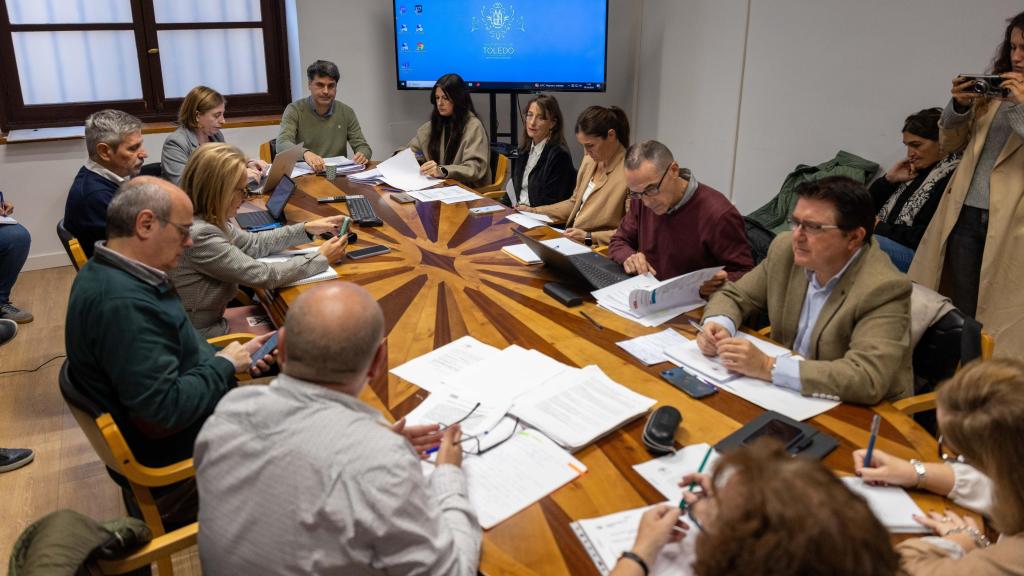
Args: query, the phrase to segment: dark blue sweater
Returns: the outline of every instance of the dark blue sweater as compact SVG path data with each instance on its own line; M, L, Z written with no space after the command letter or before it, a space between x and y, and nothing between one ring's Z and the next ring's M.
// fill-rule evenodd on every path
M106 238L106 216L107 208L117 190L119 185L90 170L83 166L77 174L70 189L66 203L64 222L65 228L74 235L81 245L87 257L92 257L95 242Z

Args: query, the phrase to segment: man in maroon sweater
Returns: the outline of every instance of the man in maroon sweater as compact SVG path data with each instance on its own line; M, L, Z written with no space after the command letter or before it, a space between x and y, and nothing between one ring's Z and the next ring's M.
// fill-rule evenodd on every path
M725 269L701 287L700 294L706 297L723 285L726 279L735 281L753 267L752 253L746 237L743 219L731 202L715 189L697 182L688 169L681 169L666 146L660 142L649 140L632 145L625 156L625 173L631 205L610 242L609 253L612 259L623 265L626 273L641 274L650 273L663 280L712 266L722 265Z

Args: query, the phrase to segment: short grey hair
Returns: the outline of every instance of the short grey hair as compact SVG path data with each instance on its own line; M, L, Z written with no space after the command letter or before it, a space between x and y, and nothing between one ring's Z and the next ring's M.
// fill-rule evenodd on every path
M340 81L340 73L336 64L330 61L322 60L317 60L307 67L307 78L310 83L317 77L328 77L335 81L336 83Z
M665 171L674 159L670 150L661 142L654 140L647 140L633 144L627 151L624 162L625 168L632 171L639 169L641 164L646 161L651 162L655 167L657 171Z
M107 209L107 239L130 237L134 235L136 221L140 213L147 209L152 211L157 219L167 222L170 218L172 200L168 190L152 179L142 178L128 180L120 186Z
M352 384L368 370L385 335L385 321L379 305L365 289L349 282L327 284L306 291L290 306L285 323L285 348L286 352L285 373L296 378L318 382Z
M142 130L142 121L130 114L116 109L105 109L92 114L85 120L85 134L87 151L90 158L95 160L97 156L97 146L101 143L105 143L115 150L128 135Z

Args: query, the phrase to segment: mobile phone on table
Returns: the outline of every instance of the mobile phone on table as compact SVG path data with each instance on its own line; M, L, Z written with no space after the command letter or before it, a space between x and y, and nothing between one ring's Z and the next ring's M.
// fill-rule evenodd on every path
M348 257L355 260L366 258L390 252L391 251L389 247L381 245L373 245L368 247L352 251L347 253Z
M250 368L255 368L258 361L263 359L266 356L272 353L277 346L278 338L278 332L274 332L274 334L267 340L264 343L251 357L251 361Z
M692 374L679 367L661 371L661 376L672 385L694 398L703 398L714 394L717 390L715 387L702 381Z
M390 195L390 199L400 204L414 203L416 201L414 197L404 192L397 192Z

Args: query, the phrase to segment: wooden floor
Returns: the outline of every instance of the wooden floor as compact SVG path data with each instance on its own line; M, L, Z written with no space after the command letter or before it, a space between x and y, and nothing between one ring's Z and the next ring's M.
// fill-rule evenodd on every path
M101 520L125 515L119 492L66 407L58 389L57 380L64 353L64 326L68 295L76 272L70 266L22 273L14 289L11 302L34 313L34 322L19 326L17 338L0 349L0 372L34 368L56 356L62 356L35 372L0 376L0 447L32 448L36 459L24 468L0 474L0 565L6 566L12 546L23 529L39 518L58 509L69 508ZM175 557L175 574L199 574L198 557L194 548Z

